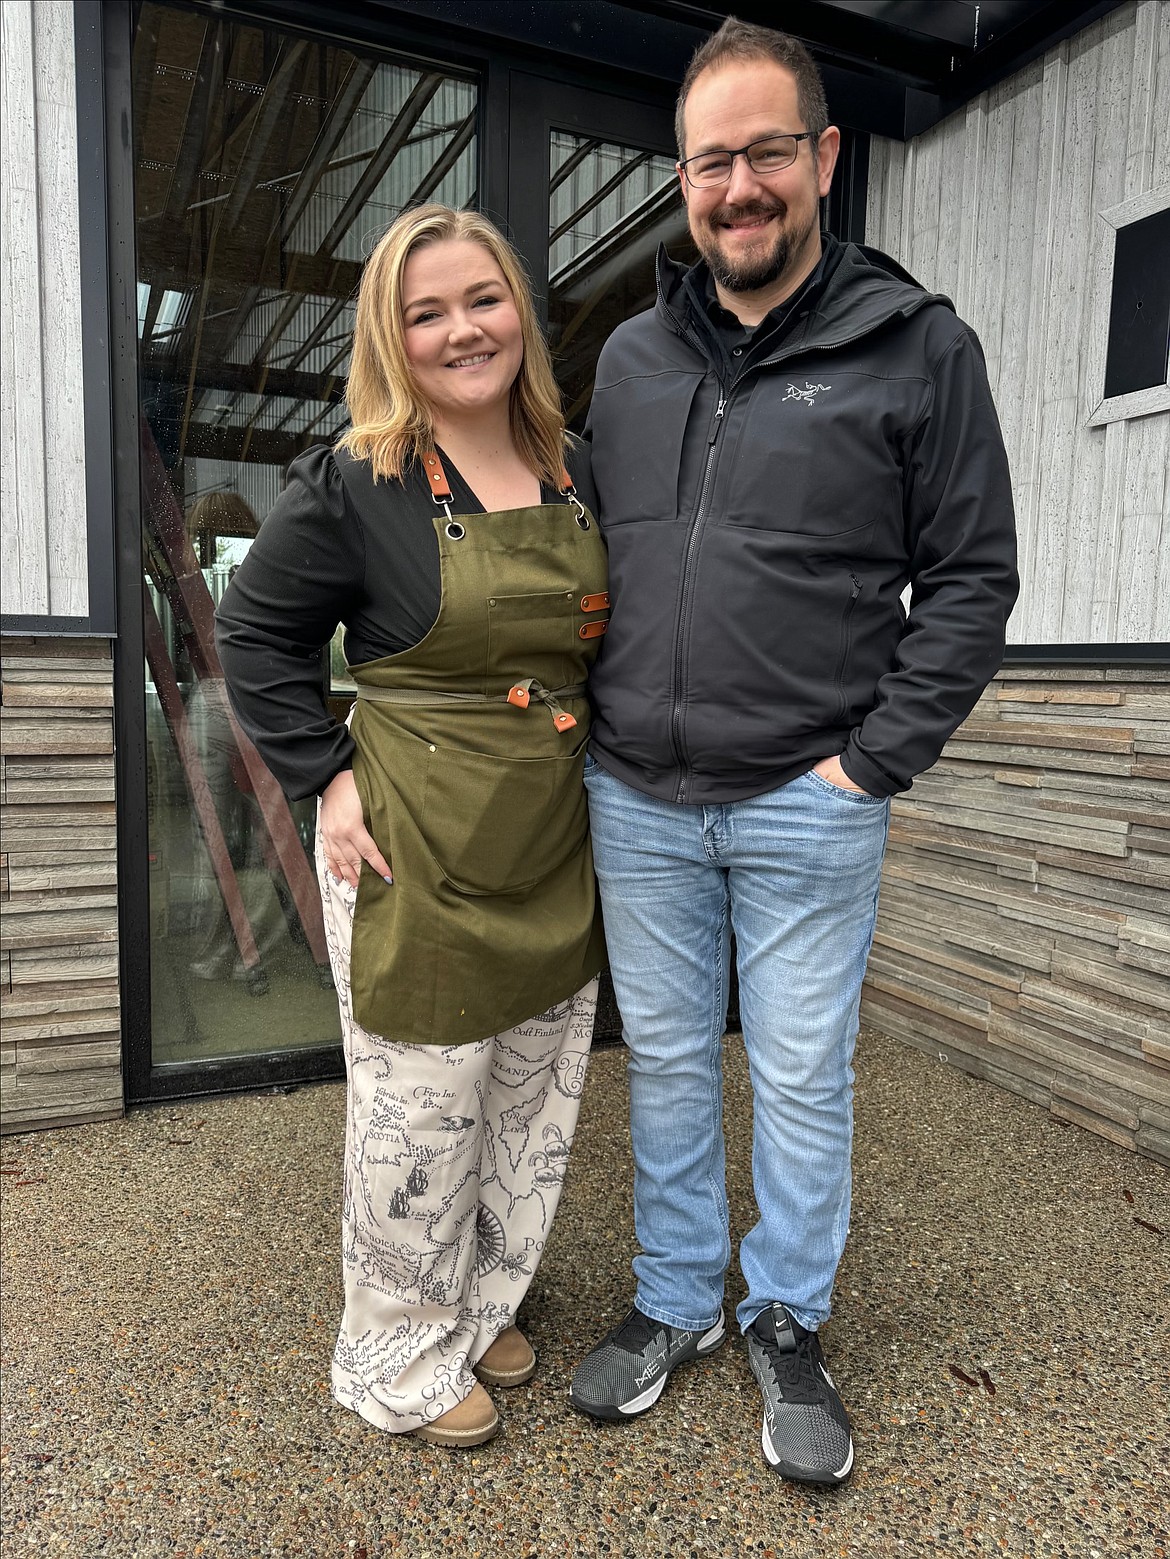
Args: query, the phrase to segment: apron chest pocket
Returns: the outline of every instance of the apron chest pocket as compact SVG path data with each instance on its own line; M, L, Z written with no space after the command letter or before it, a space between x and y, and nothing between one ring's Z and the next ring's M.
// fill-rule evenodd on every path
M534 677L550 688L579 680L572 659L578 652L575 637L577 622L577 591L565 591L493 596L487 599L488 635L488 675L505 673L509 678Z

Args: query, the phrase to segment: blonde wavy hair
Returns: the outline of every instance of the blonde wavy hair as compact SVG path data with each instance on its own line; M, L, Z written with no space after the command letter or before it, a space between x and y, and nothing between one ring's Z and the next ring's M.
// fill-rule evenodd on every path
M406 210L392 223L367 260L360 284L346 400L352 425L338 442L356 458L369 460L375 478L401 478L411 462L435 447L432 409L417 387L405 347L403 275L407 260L418 248L449 240L467 240L482 245L499 267L512 294L521 325L524 357L510 394L510 424L516 451L537 477L560 486L566 445L564 418L549 351L537 319L529 283L518 254L495 226L482 215L433 203Z

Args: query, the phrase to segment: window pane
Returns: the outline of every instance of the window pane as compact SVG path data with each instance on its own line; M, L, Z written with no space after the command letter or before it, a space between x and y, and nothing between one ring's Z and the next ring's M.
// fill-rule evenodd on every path
M688 232L672 157L558 130L551 131L551 182L549 202L549 324L554 363L565 396L569 425L579 432L587 413L598 352L619 322L652 305L655 294L655 257L659 244L665 242L672 257L689 264L697 257Z
M476 84L426 65L363 58L345 49L217 16L143 4L134 44L134 111L150 821L153 1035L155 1063L332 1043L339 1034L311 859L315 801L286 804L231 718L212 645L212 611L279 492L287 462L312 444L331 440L346 423L342 395L361 263L389 222L409 203L435 198L463 207L476 204Z
M1104 396L1113 397L1166 384L1170 343L1170 207L1119 229L1116 234Z

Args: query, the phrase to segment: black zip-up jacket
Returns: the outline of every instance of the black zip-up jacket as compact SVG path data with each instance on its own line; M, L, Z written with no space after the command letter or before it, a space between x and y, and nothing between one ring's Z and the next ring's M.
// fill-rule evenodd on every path
M688 274L660 252L658 306L619 326L601 352L587 433L609 559L612 617L591 687L596 710L591 751L606 769L643 792L679 802L719 804L777 788L834 753L853 782L877 797L904 790L932 763L1001 664L1006 621L1017 594L1013 505L1006 456L978 341L944 297L928 294L888 256L846 244L785 332L754 345L733 383L727 383L727 358L700 306L705 268ZM899 598L912 585L909 617Z

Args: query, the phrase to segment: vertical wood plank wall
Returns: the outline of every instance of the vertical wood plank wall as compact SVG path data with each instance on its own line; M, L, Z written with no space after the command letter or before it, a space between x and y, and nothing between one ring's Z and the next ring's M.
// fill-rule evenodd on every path
M877 933L863 998L863 1021L1018 1093L1122 1145L1170 1164L1170 670L1047 668L1005 670L933 768L894 807ZM1161 413L1093 429L1086 425L1103 392L1100 320L1108 315L1108 268L1113 232L1096 213L1170 182L1170 6L1145 0L1118 9L909 144L873 140L866 235L931 288L946 293L981 337L1012 466L1021 544L1022 595L1008 634L1014 644L1170 641L1170 526L1167 522L1170 415Z
M947 294L981 338L1011 461L1020 531L1022 594L1008 631L1012 644L1170 641L1170 525L1166 524L1170 414L1160 413L1098 428L1085 426L1103 395L1102 322L1109 317L1109 268L1115 232L1097 213L1170 183L1170 5L1143 0L1112 12L910 143L872 139L866 240L899 260L927 287Z
M0 268L0 480L5 510L0 551L0 610L18 616L86 617L89 611L82 371L78 191L78 153L72 4L64 0L5 0L0 7L0 215L4 237Z
M112 659L106 639L4 639L0 664L0 820L4 851L0 861L0 1129L5 1131L104 1118L121 1113L122 1099L118 950Z

